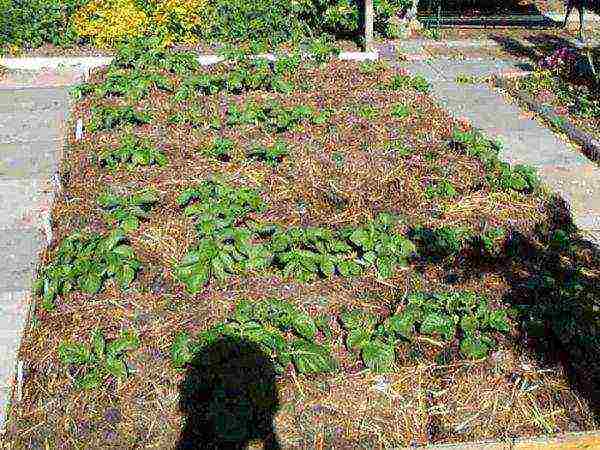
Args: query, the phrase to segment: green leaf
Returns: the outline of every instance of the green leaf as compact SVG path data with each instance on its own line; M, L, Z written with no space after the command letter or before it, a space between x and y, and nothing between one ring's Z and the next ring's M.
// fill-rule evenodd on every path
M394 315L388 318L386 322L386 329L390 332L397 334L407 339L411 339L413 336L416 319L414 315L411 311L406 311L399 314Z
M485 358L489 352L489 346L488 342L484 341L483 339L471 336L467 336L461 341L460 345L460 349L463 354L472 358L477 359Z
M354 309L349 311L341 311L340 317L345 328L348 330L358 329L373 330L377 321L375 316L358 309Z
M338 262L338 267L340 274L344 277L351 277L358 276L362 273L362 269L360 265L356 261L352 260L343 260Z
M98 368L92 370L76 380L76 384L79 389L87 389L89 390L94 389L100 386L103 380L101 372Z
M122 289L126 289L131 283L135 277L135 270L131 266L127 265L123 265L117 273L117 279Z
M120 224L123 229L124 232L128 233L136 230L139 228L140 222L138 218L132 215L131 215L124 219Z
M502 310L496 310L490 314L489 319L489 325L496 330L507 333L510 331L510 327L506 311Z
M318 344L301 339L291 342L291 351L294 364L297 370L301 373L329 373L337 370L337 363L327 348Z
M479 327L480 326L478 318L475 316L469 315L471 316L466 316L462 317L461 322L461 327L464 332L468 334L474 333Z
M394 259L387 257L379 257L376 261L377 272L379 277L384 279L389 278L393 275L394 265Z
M353 329L348 332L346 340L346 345L349 350L353 350L362 349L364 345L368 343L372 335L372 330L358 329Z
M58 352L59 358L63 364L75 364L80 365L89 364L94 361L94 357L89 347L82 343L77 343L62 343L59 345Z
M171 346L171 358L172 362L175 367L182 367L184 366L193 359L193 355L191 351L190 346L191 340L189 335L184 332L180 332L176 337Z
M311 317L301 312L297 312L292 315L292 326L297 333L301 336L307 339L314 339L317 332L317 327L315 323Z
M367 367L377 373L389 371L394 363L395 359L395 352L394 347L379 340L375 340L365 343L362 347L361 354L363 361Z
M108 373L114 376L114 377L122 379L127 377L127 369L125 363L121 360L115 357L107 357L105 363L105 367Z
M130 331L123 331L120 338L114 340L107 345L106 352L107 356L115 357L126 351L135 349L139 347L139 339L136 334Z
M454 338L456 327L452 318L447 315L433 312L427 315L423 321L420 328L421 333L428 334L440 334L448 341Z
M98 275L94 273L90 273L83 277L80 282L80 285L84 292L86 292L90 294L94 294L100 291L102 286L102 278Z
M100 359L104 358L105 346L105 339L102 331L98 330L94 330L92 334L92 347L96 356Z
M134 259L135 257L134 252L131 246L127 245L120 245L113 249L113 253L114 253L126 259Z
M329 278L333 276L335 272L335 266L332 259L328 256L327 255L323 255L319 260L319 265L320 269L324 276Z

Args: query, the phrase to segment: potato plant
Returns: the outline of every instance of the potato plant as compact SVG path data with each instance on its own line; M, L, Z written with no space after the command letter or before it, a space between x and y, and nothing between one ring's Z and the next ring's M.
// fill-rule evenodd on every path
M52 254L51 261L42 268L34 288L36 292L42 295L44 309L52 309L56 298L72 291L81 291L91 294L101 291L108 279L115 279L123 290L133 282L140 265L134 254L132 247L127 245L125 236L122 230L116 229L104 234L82 232L74 233L63 240L58 248Z
M58 348L58 355L62 363L67 366L76 368L75 382L77 387L81 389L97 389L111 376L120 380L126 379L130 372L125 362L125 353L139 348L139 338L133 332L123 331L118 339L108 341L101 330L95 329L92 333L91 342L87 343L74 341L63 341Z
M276 370L281 374L291 362L298 372L309 374L335 372L339 366L327 345L316 343L317 325L310 316L290 303L277 299L265 299L257 303L242 300L237 305L231 318L201 333L193 340L186 332L178 335L171 348L171 357L174 367L184 367L201 353L203 348L225 337L232 337L249 341L257 345L272 358Z

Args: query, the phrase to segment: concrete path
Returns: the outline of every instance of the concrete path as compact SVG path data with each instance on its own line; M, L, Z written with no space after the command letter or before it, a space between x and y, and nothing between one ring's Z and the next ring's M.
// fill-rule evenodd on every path
M23 89L0 89L0 260L5 268L0 273L0 435L3 430L12 388L18 372L17 354L23 329L30 307L31 289L36 261L40 250L45 243L46 237L43 231L48 220L53 191L52 179L57 170L65 120L70 98L65 88L27 88Z
M399 63L414 73L420 73L431 82L433 95L437 97L450 113L457 117L466 117L475 126L491 137L500 139L505 146L500 157L511 163L523 163L535 167L543 182L553 191L559 194L570 205L574 222L591 241L600 244L600 168L584 156L573 146L563 141L553 132L533 119L526 116L519 107L508 102L501 92L493 89L487 84L458 84L455 78L460 74L479 77L487 75L514 72L525 74L525 70L514 63L495 59L471 61L460 61L445 59Z

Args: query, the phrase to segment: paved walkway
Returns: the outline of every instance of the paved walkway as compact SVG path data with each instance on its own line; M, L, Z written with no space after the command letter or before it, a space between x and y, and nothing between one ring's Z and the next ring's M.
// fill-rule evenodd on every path
M29 311L34 268L38 253L46 241L45 231L53 189L52 178L57 171L58 152L62 142L64 122L69 101L67 91L63 88L27 88L23 89L0 89L0 260L5 267L0 273L0 434L3 428L11 390L17 375L17 354L24 325Z
M460 61L442 58L426 60L414 61L398 63L414 73L420 73L430 81L433 93L453 116L468 118L474 126L484 131L488 136L499 138L505 145L500 157L511 163L524 163L536 168L543 182L553 191L561 195L570 206L574 222L589 239L597 244L600 243L600 168L588 159L572 145L562 140L552 131L535 120L526 116L518 106L508 102L501 92L484 83L474 84L456 83L457 75L465 75L479 77L492 74L527 73L517 62L493 59L484 59Z

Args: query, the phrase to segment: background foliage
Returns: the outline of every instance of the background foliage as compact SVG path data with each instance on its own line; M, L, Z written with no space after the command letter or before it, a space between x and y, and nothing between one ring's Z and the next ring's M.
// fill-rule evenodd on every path
M355 37L360 31L363 4L360 0L207 0L0 0L0 45L34 49L46 43L63 46L79 43L90 43L99 47L110 48L134 36L160 36L165 42L188 44L223 42L238 43L252 41L274 45L308 36L317 36L325 32L342 37ZM375 26L377 31L383 34L393 34L394 27L391 18L401 13L409 6L410 0L375 0L374 4L377 16Z

